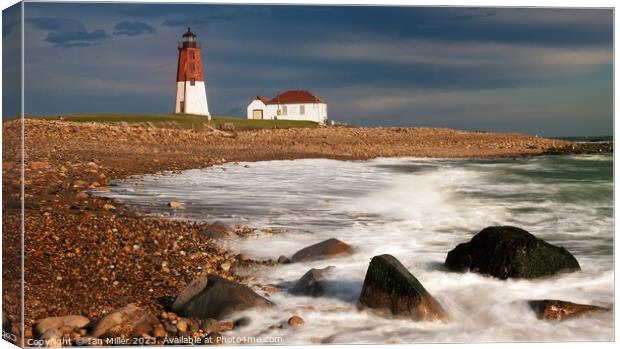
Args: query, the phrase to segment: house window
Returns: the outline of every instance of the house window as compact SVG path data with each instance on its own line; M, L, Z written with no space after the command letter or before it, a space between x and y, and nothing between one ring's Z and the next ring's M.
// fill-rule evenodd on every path
M287 107L285 104L282 108L282 113L283 115L287 115L288 109L287 111Z
M190 65L190 71L193 72L195 71L195 65L196 64L192 63Z
M299 109L299 114L301 115L305 115L305 105L301 105Z
M196 80L195 79L191 79L190 84L191 86L195 86L195 82Z
M195 52L193 51L189 51L189 58L192 60L196 59L195 58Z

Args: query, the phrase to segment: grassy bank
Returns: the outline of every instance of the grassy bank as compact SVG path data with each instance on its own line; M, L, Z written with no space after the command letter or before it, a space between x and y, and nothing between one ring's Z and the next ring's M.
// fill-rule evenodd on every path
M76 122L89 122L112 123L122 122L131 123L139 123L150 126L161 127L168 127L186 129L199 129L203 128L207 125L217 128L225 128L232 123L234 130L274 128L315 128L319 124L309 121L273 120L254 120L223 116L213 116L210 122L205 116L195 115L153 114L77 114L73 115L63 116L65 120ZM44 119L58 119L58 116L45 116Z

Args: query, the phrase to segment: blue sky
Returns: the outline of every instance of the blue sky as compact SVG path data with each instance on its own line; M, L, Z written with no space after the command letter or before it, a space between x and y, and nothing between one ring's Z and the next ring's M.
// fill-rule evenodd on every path
M167 113L173 109L177 55L176 43L189 25L203 43L203 59L210 110L215 115L245 116L245 106L258 94L273 96L279 91L300 88L314 92L327 101L330 119L360 125L436 126L465 129L524 132L551 136L612 134L613 114L613 12L605 9L513 8L472 8L212 5L26 3L25 50L26 114L59 114L109 112L140 113ZM5 17L3 35L6 40L19 33Z

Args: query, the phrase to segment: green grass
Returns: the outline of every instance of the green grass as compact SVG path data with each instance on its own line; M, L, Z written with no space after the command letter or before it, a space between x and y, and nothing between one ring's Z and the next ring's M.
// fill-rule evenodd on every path
M80 114L63 116L66 121L81 122L90 122L113 123L119 122L151 124L157 127L172 127L190 129L201 129L205 123L216 128L223 128L225 124L232 124L236 130L262 129L269 128L313 128L318 126L317 122L307 121L277 120L254 120L223 116L213 116L210 122L205 116L195 115L155 114ZM43 116L44 119L58 119L58 116Z

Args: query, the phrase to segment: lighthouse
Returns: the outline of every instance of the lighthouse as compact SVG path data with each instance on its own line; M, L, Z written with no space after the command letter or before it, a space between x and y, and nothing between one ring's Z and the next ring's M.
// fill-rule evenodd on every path
M187 114L206 115L210 120L210 115L208 107L204 77L201 59L201 45L197 40L197 36L188 28L187 32L182 35L183 41L177 44L179 53L178 59L177 80L175 104L175 114Z

